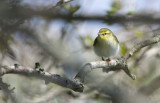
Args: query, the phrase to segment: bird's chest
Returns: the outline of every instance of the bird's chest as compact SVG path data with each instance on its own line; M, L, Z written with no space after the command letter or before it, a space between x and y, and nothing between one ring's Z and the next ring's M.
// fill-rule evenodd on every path
M115 54L117 50L116 51L117 47L116 43L113 42L113 40L105 40L107 41L99 40L101 41L97 41L99 42L97 46L96 47L96 53L100 56L107 56L105 57L111 56Z
M115 45L112 40L106 40L102 41L98 41L101 43L99 43L100 45L98 46L104 50L108 50L114 48Z

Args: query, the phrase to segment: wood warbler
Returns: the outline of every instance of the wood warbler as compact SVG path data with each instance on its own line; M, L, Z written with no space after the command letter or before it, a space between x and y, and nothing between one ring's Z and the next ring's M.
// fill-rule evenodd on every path
M94 50L96 54L97 55L102 57L102 60L105 60L105 58L108 58L110 61L109 57L114 56L118 53L119 49L119 42L117 38L113 33L112 31L106 28L103 28L99 30L98 35L94 41L93 48L94 46Z

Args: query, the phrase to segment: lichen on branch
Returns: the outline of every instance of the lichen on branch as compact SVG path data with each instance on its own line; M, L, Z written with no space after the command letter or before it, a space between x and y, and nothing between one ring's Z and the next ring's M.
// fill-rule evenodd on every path
M57 74L53 74L46 72L42 72L37 70L33 68L21 66L16 66L18 67L12 66L1 66L0 69L0 75L2 76L8 74L17 74L31 77L35 77L39 79L45 80L46 83L53 83L61 86L64 87L71 89L77 92L82 92L84 88L82 84L79 82L70 80L70 79L63 77L61 77L61 76Z

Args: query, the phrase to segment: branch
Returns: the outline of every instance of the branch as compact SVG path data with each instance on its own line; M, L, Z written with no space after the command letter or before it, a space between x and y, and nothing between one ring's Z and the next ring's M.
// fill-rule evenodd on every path
M152 14L138 14L129 16L127 15L98 15L80 15L82 14L73 15L65 13L59 11L57 12L56 10L52 11L47 9L48 10L34 10L30 8L25 8L23 6L21 11L24 10L22 11L26 11L24 12L21 12L21 16L22 15L27 16L25 17L39 16L46 17L44 18L52 20L55 19L62 19L68 21L73 20L84 21L88 20L89 21L105 21L107 23L118 23L123 24L128 22L139 23L143 23L147 24L145 23L154 24L159 24L160 22L160 17L156 17L155 19L154 14L150 15ZM27 12L27 14L25 13L26 12Z
M126 62L124 58L119 58L117 59L113 59L109 62L103 61L91 62L84 65L75 77L76 80L77 78L80 82L84 82L85 77L92 69L103 68L103 71L108 73L110 71L118 71L122 69L122 71L123 69L125 73L134 80L136 79L136 76L132 74L131 74L129 70Z
M71 21L69 20L85 21L103 21L107 23L116 23L123 24L128 22L139 23L143 23L147 24L145 23L152 24L159 24L160 22L160 17L155 18L152 16L145 14L141 15L143 14L132 15L134 16L128 17L128 15L112 15L114 16L106 15L108 16L101 15L103 16L95 15L75 15L65 14L60 12L55 14L55 11L54 13L50 11L41 11L29 10L33 12L30 12L34 14L31 16L36 15L41 16L46 18L49 19L62 19L68 21L68 20ZM27 16L30 14L23 14Z
M60 0L55 4L53 4L47 7L47 10L49 10L53 8L61 5L65 3L67 3L72 1L74 0Z
M154 44L160 42L160 34L156 36L142 42L134 46L129 53L128 55L127 53L126 59L129 59L131 56L144 47Z
M67 17L64 15L59 18L66 19L70 17L70 19L75 20L81 20L96 21L105 21L107 23L119 23L121 24L129 22L138 23L143 23L156 24L160 23L160 19L159 17L155 18L155 17L148 14L139 14L130 16L126 15L108 15L104 16L103 14L103 16L97 15L76 15L72 17L70 16Z
M56 6L56 4L51 6L50 6L46 9L39 10L39 9L36 10L31 8L27 8L20 5L18 6L17 7L16 11L14 11L11 9L8 13L16 12L18 14L14 16L16 17L14 18L20 17L18 18L26 19L31 18L35 16L40 16L45 18L43 19L51 20L56 19L60 19L68 21L73 20L84 21L88 20L89 21L105 21L107 23L119 23L121 24L129 22L137 23L141 23L158 24L160 23L160 17L154 17L154 14L138 14L129 16L127 15L96 15L83 15L79 14L75 15L71 15L70 13L66 13L62 12L57 9L49 10L52 8ZM8 16L8 15L3 15L4 19L9 17Z
M17 102L13 95L13 90L16 88L9 89L10 85L8 85L8 84L3 82L1 77L0 80L0 87L6 96L7 99L9 97L13 103L17 103Z
M84 82L84 79L85 77L92 69L103 68L104 73L105 72L114 71L122 70L120 69L124 70L125 73L134 80L136 79L136 76L130 73L129 68L128 70L127 60L138 51L142 48L156 43L160 42L160 34L156 36L142 42L135 45L127 55L121 58L113 59L112 60L108 62L106 61L102 61L92 62L85 64L75 77L75 79L77 79L82 82Z
M48 82L54 83L63 87L69 88L77 92L82 92L84 88L82 84L79 82L73 81L69 79L62 77L59 75L55 74L51 74L47 72L41 72L35 69L34 69L27 67L19 66L15 68L15 66L1 66L0 69L0 75L11 74L18 74L27 76L31 77L35 77L40 79L45 80L46 83L50 83Z
M12 25L16 23L10 23L9 21L13 22L16 18L18 20L20 24L19 25L24 22L24 20L31 18L32 18L35 16L42 17L48 21L49 19L51 20L56 19L60 19L68 21L76 20L79 21L87 21L85 20L92 21L103 21L107 23L116 23L123 24L129 22L138 23L142 23L159 24L160 22L160 17L155 16L155 14L148 13L142 13L131 15L122 15L118 14L112 15L87 15L87 13L84 15L79 14L73 15L71 14L73 13L68 13L63 11L63 10L55 8L54 7L61 5L68 2L72 1L74 0L59 0L56 4L52 4L46 8L40 10L39 8L37 9L29 8L29 6L25 7L24 6L19 4L20 5L16 5L13 3L9 3L10 6L11 4L14 8L15 9L8 7L9 6L4 3L2 5L4 4L4 6L1 12L0 11L0 15L3 15L1 18L2 18L2 22L1 26L4 23L11 26L10 28L15 28L18 26L14 26ZM13 11L15 13L12 15ZM54 8L54 9L51 10L51 8ZM4 13L8 13L6 14L4 15Z

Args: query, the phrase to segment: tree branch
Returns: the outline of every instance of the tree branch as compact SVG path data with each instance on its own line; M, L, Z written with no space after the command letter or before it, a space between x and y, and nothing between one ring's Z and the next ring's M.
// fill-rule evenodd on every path
M71 15L70 13L66 13L62 12L57 9L49 10L52 8L58 5L56 4L54 5L48 7L48 8L40 10L38 8L37 10L30 8L26 8L22 6L21 5L17 6L17 11L13 11L12 9L8 12L9 14L13 12L16 12L16 15L14 15L15 17L13 19L18 17L23 19L32 18L34 16L39 16L43 17L48 20L59 19L60 19L68 21L72 20L85 21L85 20L92 21L103 21L107 23L128 23L126 22L140 23L159 24L160 22L160 17L154 17L154 14L144 14L129 15L131 16L125 15L94 15L80 15L82 14ZM9 17L8 16L8 15L3 15L4 19ZM69 0L68 2L72 1L73 0ZM3 14L0 13L2 16Z
M142 48L146 46L147 46L160 42L160 34L158 35L153 37L149 39L135 45L127 55L121 58L113 59L109 62L105 61L103 61L91 62L84 65L80 71L75 77L75 79L77 79L82 82L83 82L85 77L92 69L103 68L104 73L105 72L114 71L122 70L120 69L124 70L125 73L134 80L136 79L136 76L130 73L129 68L128 70L127 60L134 54Z
M129 70L126 62L124 58L119 58L117 59L113 59L109 62L103 61L91 62L84 65L75 77L76 80L77 78L80 82L84 82L85 77L92 69L103 68L103 72L107 72L108 73L110 71L118 71L122 69L122 71L123 69L125 73L134 80L136 79L136 76L132 74L131 74Z
M13 90L16 88L9 89L10 85L8 85L8 84L3 82L1 77L0 80L0 87L4 93L7 99L9 97L12 101L13 103L17 103L17 102L14 96L13 95Z
M138 23L143 23L147 24L145 23L152 24L158 24L160 23L160 19L159 17L155 18L152 16L145 14L141 15L141 14L134 15L129 17L128 15L114 15L112 16L108 15L106 16L102 15L104 16L94 15L74 15L59 13L61 12L54 14L56 13L54 13L50 11L39 11L31 10L34 15L36 15L44 17L48 19L61 19L69 21L71 20L86 21L86 20L89 21L103 21L107 23L117 23L121 24L129 22ZM27 15L29 14L25 14L23 15Z
M55 4L49 5L47 8L47 10L49 10L53 8L61 5L65 3L67 3L72 1L74 0L60 0Z
M63 87L69 88L77 92L82 92L84 88L82 84L79 82L73 81L69 79L62 77L60 75L48 73L49 72L42 72L32 68L27 67L19 66L15 68L15 66L1 66L0 69L0 75L11 74L18 74L27 76L31 77L35 77L40 79L45 80L45 83L50 83L48 82L54 83Z
M134 46L129 53L129 54L126 55L126 59L129 59L131 56L144 47L154 44L160 42L160 34L156 36L142 42Z

